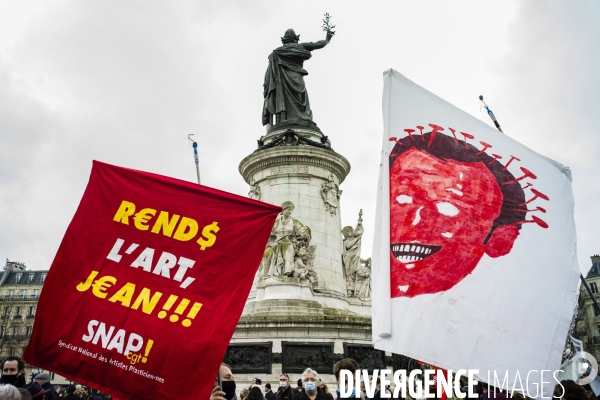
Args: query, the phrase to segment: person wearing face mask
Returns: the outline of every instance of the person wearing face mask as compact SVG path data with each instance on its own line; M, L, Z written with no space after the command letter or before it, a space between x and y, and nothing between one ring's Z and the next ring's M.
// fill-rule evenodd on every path
M275 396L275 400L292 400L294 393L291 387L290 381L289 377L287 373L281 373L279 381L279 388Z
M222 363L219 370L220 377L221 379L222 387L219 387L218 381L219 380L215 379L213 390L211 394L210 400L237 400L236 391L236 384L230 366L224 363Z
M345 380L341 381L342 377L341 370L347 370L351 372L351 376L354 376L355 371L359 369L358 363L354 360L349 358L345 358L337 362L334 366L334 374L338 383L337 395L337 399L341 399L341 395L340 388L343 387L348 388L348 377L344 375ZM361 399L362 397L359 389L358 392L357 391L353 384L353 389L348 398L352 398Z
M8 356L2 364L2 375L0 379L0 384L10 384L18 388L22 388L26 385L25 374L25 364L20 358L12 356Z
M318 373L314 369L308 368L302 373L302 390L299 396L299 400L328 400L328 399L323 390L318 387L320 381Z

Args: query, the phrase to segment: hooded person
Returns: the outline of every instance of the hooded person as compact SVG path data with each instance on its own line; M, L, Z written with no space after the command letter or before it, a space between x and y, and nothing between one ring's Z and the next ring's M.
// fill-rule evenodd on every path
M12 356L8 356L2 364L2 375L0 378L0 384L9 384L14 386L17 388L21 388L26 385L25 374L25 364L20 358Z

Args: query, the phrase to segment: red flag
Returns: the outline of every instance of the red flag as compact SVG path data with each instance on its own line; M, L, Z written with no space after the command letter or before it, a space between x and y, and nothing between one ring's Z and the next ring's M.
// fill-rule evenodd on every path
M28 363L59 373L70 379L95 387L123 399L180 399L179 389L186 386L199 398L208 398L221 361L243 309L275 218L281 208L187 182L154 174L94 162L90 180L78 209L68 228L48 274L39 303L32 337L23 357Z

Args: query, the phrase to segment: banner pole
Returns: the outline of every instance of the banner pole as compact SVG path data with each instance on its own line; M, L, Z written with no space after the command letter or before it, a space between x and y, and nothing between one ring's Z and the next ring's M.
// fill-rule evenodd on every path
M479 98L483 105L487 111L488 114L494 123L496 127L499 131L503 133L502 129L501 129L500 125L495 116L484 101L482 95L480 95Z
M193 134L189 134L188 137L189 140L192 141L192 145L194 150L194 156L196 168L197 175L197 179L199 186L201 183L199 167L199 159L197 149L197 143L189 137L195 135Z

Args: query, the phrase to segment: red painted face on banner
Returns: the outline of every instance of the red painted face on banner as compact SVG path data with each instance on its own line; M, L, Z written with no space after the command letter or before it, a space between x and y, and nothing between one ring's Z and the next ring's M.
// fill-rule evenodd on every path
M391 297L412 297L422 294L435 293L449 289L458 283L474 269L485 252L494 258L507 254L518 235L518 229L511 225L497 227L488 242L483 244L490 232L494 221L500 214L503 196L494 176L483 163L461 162L450 160L442 160L425 152L412 148L398 157L393 164L390 173Z

